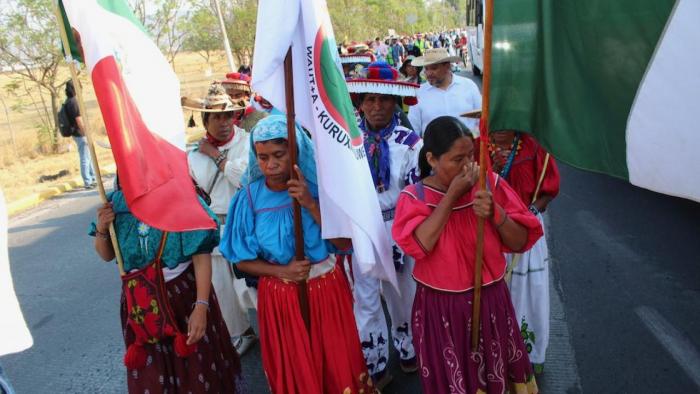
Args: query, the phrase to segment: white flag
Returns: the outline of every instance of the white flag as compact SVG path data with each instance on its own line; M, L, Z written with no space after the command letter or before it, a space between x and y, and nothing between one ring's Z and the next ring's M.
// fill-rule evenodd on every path
M295 111L297 122L310 131L315 145L320 203L323 224L322 233L324 238L352 237L354 252L353 259L357 262L363 274L369 273L373 276L391 282L396 288L396 276L393 263L391 243L386 231L365 154L362 134L359 130L342 70L325 0L291 0L283 2L272 0L259 0L253 67L253 88L278 109L286 113L285 94L284 58L291 45L292 49Z

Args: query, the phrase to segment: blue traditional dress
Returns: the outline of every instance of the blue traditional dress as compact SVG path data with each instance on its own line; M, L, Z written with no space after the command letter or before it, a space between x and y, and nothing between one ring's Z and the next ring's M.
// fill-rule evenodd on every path
M307 284L310 322L310 334L302 319L296 283L270 276L260 277L258 287L258 313L263 366L272 392L345 393L371 392L371 382L363 358L352 312L352 298L346 279L336 265L330 244L321 238L321 228L308 211L302 207L302 226L306 258L313 264ZM287 137L286 121L283 116L272 115L258 122L252 132L249 167L243 181L243 188L232 200L220 250L227 260L234 262L261 260L270 264L288 265L295 257L293 202L287 191L274 191L267 187L265 179L257 163L254 144ZM296 137L300 169L304 175L310 192L314 198L318 198L313 148L310 140L297 125Z

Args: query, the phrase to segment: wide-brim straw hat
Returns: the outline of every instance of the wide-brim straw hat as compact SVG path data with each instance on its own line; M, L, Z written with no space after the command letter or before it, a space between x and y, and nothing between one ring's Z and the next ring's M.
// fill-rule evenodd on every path
M236 72L226 73L226 78L220 82L224 87L228 89L232 89L242 91L248 93L252 93L252 90L250 86L250 81L251 79L248 75Z
M424 55L416 58L410 64L417 67L421 67L429 65L444 63L460 62L463 60L458 56L450 56L446 48L434 48L425 50Z
M340 57L341 64L362 64L366 65L374 61L374 55L367 53L362 54L341 54Z
M198 99L194 99L186 97L181 97L181 104L183 108L195 111L202 112L216 113L223 112L229 112L245 110L245 103L234 103L222 85L218 82L213 82L210 86L207 94L204 98Z
M461 114L460 116L474 119L481 119L482 109L477 109L475 110L469 111Z
M406 75L406 70L405 72L406 67L410 65L416 67L418 67L413 64L413 60L417 59L416 58L415 56L411 55L409 55L404 61L399 69L399 72L404 75Z

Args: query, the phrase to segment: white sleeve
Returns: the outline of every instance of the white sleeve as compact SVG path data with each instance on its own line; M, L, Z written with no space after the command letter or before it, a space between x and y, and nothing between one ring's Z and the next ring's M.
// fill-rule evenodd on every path
M408 119L413 129L419 136L423 137L423 130L421 122L420 103L410 108L408 114Z
M229 156L224 167L223 174L227 181L231 183L235 188L240 188L241 177L246 169L248 160L247 157L238 158L234 158Z
M421 149L423 145L423 140L421 139L415 144L413 148L407 150L401 174L403 182L402 188L408 185L416 183L419 179L420 172L419 167L419 154Z

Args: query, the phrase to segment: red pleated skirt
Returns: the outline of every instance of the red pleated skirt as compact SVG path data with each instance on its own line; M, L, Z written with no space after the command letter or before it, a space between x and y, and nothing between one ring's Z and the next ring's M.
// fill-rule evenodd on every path
M308 281L308 295L310 311L311 331L310 337L301 316L296 284L271 277L260 277L258 288L258 312L263 365L272 393L372 393L374 389L365 364L353 314L351 292L341 271L336 267L330 272Z

